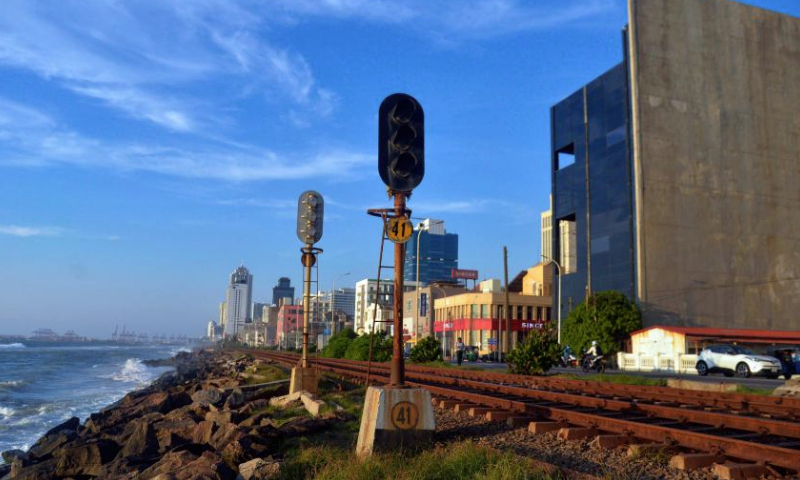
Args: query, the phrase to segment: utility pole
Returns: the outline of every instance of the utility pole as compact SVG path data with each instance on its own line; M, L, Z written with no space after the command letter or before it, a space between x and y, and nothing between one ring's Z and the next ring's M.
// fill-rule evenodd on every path
M503 249L504 265L504 279L505 303L504 307L505 315L505 333L504 342L505 354L510 350L510 330L511 326L510 321L510 305L508 285L508 272L507 253L507 249L504 245Z

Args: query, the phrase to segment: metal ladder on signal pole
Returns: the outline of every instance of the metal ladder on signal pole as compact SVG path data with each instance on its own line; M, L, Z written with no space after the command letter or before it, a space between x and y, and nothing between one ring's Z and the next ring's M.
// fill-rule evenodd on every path
M383 258L385 241L390 240L387 234L387 228L388 220L394 216L395 209L369 209L367 214L381 218L382 222L382 228L376 284L376 299L372 314L372 319L370 335L370 344L368 358L366 386L369 387L371 379L371 368L373 357L375 335L375 323L394 323L394 319L385 319L377 320L377 311L381 302L381 290L380 292L382 269L394 270L395 265L383 265ZM406 209L405 214L410 217L411 211ZM396 335L403 335L402 331L393 333ZM390 295L393 297L398 293L393 291ZM369 299L368 290L367 292L367 300Z

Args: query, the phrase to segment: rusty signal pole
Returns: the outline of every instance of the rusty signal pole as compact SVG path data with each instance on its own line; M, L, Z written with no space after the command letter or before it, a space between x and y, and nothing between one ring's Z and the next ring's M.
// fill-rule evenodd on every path
M394 297L393 302L394 326L393 352L390 385L399 387L404 385L403 310L404 276L405 244L413 232L413 227L408 220L409 213L406 208L406 199L411 195L411 191L421 182L424 175L424 112L418 101L409 95L399 93L388 96L382 103L379 109L379 173L394 199L394 217L391 229L402 229L403 231L390 231L390 239L395 242L394 267Z
M304 267L303 325L303 332L302 355L299 364L292 371L290 387L290 394L305 389L311 393L317 393L317 378L316 373L310 366L308 356L309 334L310 296L311 268L316 264L316 255L323 251L313 245L322 238L323 226L324 200L318 192L311 190L302 193L298 200L297 227L297 236L304 245L301 249L301 262Z
M368 214L382 217L383 225L381 253L385 237L395 243L394 268L394 293L393 306L394 320L393 352L389 385L383 386L370 386L365 395L364 410L355 454L362 457L380 450L392 450L431 441L435 430L435 421L430 392L424 389L408 387L404 382L404 367L403 304L405 243L413 236L413 227L409 219L411 211L406 208L406 202L412 191L421 181L424 175L424 114L421 106L412 96L399 93L388 96L381 104L379 110L379 131L378 168L381 178L388 188L389 197L393 198L394 209L371 209Z

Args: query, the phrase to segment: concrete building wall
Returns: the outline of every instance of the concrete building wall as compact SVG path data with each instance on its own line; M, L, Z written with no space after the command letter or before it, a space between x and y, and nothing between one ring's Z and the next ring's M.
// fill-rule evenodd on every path
M800 19L724 0L629 0L629 58L631 73L631 98L637 270L636 291L645 315L645 324L697 325L797 330L800 322L800 136Z

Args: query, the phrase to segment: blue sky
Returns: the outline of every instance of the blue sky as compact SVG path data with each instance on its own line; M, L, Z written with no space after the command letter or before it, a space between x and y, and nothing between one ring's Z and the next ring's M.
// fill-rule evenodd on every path
M335 275L351 272L338 286L375 274L380 224L364 210L391 206L376 170L377 108L385 96L398 91L413 94L426 112L426 177L409 202L415 216L445 219L448 231L460 234L460 264L486 278L502 276L502 245L508 245L511 274L536 263L539 252L539 213L548 207L549 107L621 60L621 29L626 23L625 0L576 0L515 2L511 0L408 1L324 0L236 1L232 0L42 1L0 1L0 333L27 334L39 326L105 337L118 325L150 333L201 333L223 299L228 275L242 260L254 275L255 301L267 301L279 276L300 280L299 243L295 235L296 198L303 190L318 189L327 201L320 267L321 288L328 289ZM800 16L798 2L761 0L746 2Z

